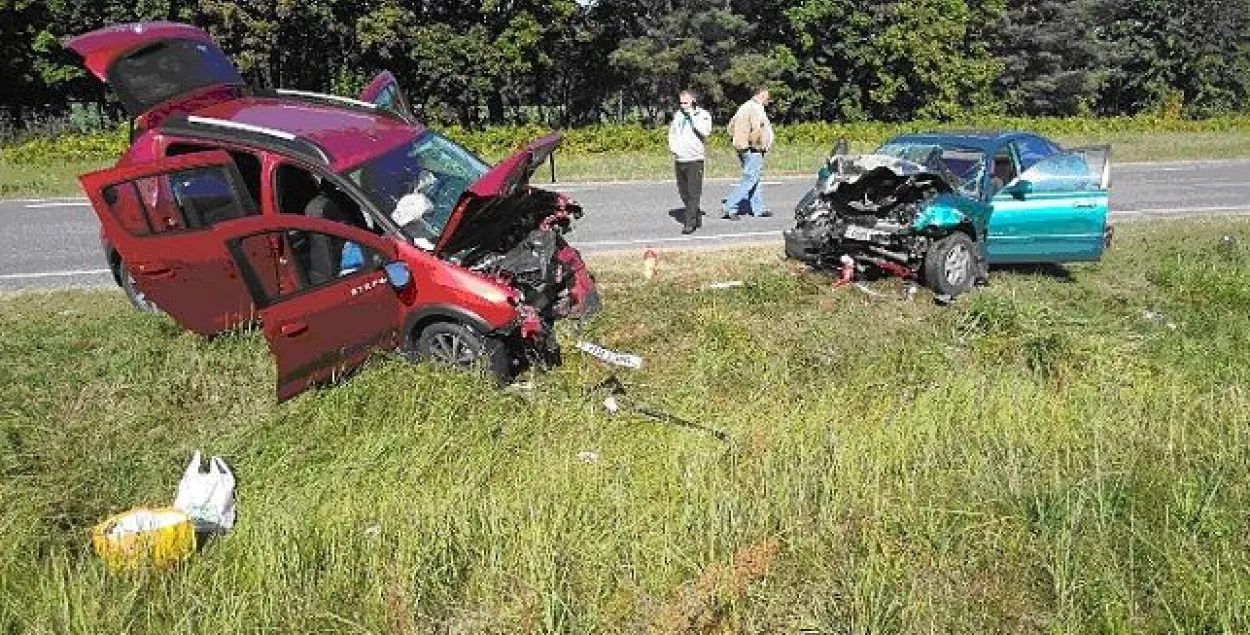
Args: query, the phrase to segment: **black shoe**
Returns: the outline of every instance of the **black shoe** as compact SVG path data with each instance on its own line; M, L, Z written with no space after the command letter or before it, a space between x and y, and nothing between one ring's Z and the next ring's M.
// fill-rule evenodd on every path
M685 226L682 230L681 234L689 234L693 233L696 229L696 227Z
M753 215L757 218L765 218L770 217L774 214L769 210L765 210L757 214Z
M720 217L724 220L733 221L738 221L739 219L738 215L734 214L725 214Z

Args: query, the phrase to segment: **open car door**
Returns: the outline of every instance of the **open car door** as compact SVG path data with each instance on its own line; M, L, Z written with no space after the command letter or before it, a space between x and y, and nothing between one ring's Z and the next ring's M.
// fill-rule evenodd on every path
M279 401L289 399L315 384L332 381L363 364L374 351L395 348L399 343L403 308L402 293L413 292L411 280L393 287L386 266L407 268L396 262L396 247L392 241L361 229L335 222L290 215L251 218L222 225L215 230L217 242L229 251L242 274L258 311L264 334L277 364L277 392ZM292 264L298 281L294 288L273 284L273 277L266 272L275 263L262 255L275 246L288 257L282 264Z
M1034 164L992 197L993 210L989 224L988 253L991 263L1088 261L1100 259L1105 247L1110 183L1110 146L1066 149Z
M357 97L360 101L364 101L390 111L398 115L410 124L417 123L407 99L392 73L384 70L375 76Z
M183 155L152 163L108 169L80 176L80 181L103 227L104 236L122 258L124 275L132 276L136 288L183 327L206 336L251 321L253 308L247 289L221 243L212 236L211 227L219 223L257 214L257 209L231 157L221 150Z

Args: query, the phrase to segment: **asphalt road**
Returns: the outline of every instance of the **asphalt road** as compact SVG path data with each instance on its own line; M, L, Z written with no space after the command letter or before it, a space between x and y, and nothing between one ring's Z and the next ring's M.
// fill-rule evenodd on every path
M569 236L572 243L589 253L643 248L648 245L660 249L780 241L780 232L793 222L793 206L814 180L814 176L771 178L765 173L765 203L775 212L772 218L725 221L718 218L719 202L733 186L733 180L713 179L705 183L703 209L709 212L700 231L688 236L680 235L679 198L673 182L588 183L544 184L540 180L535 184L563 191L582 203L588 213ZM26 199L0 201L0 290L112 285L98 241L98 220L84 199ZM1113 165L1111 204L1113 220L1206 215L1250 214L1250 160Z

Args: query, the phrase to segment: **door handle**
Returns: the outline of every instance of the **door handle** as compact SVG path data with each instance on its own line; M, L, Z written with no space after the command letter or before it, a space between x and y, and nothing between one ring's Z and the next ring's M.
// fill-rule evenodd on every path
M140 265L136 267L138 273L142 276L155 279L165 279L174 277L174 271L167 265Z
M306 323L297 321L283 324L279 327L279 332L282 336L289 337L295 337L307 331L308 327Z
M1074 204L1074 207L1078 209L1093 209L1097 207L1097 203L1079 202Z

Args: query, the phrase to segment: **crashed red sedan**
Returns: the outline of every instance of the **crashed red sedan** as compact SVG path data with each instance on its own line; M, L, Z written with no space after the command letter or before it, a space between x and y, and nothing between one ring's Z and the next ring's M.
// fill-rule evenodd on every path
M558 133L538 140L493 167L415 120L393 77L381 73L357 99L289 90L253 91L209 35L196 27L172 23L115 25L68 41L94 75L110 85L136 123L131 145L114 167L79 178L101 222L105 254L115 278L138 309L163 311L188 330L207 335L259 321L278 366L278 396L283 400L362 364L374 350L397 348L418 357L461 367L482 363L505 379L533 361L550 364L560 355L552 329L557 318L587 316L600 306L595 285L578 252L562 238L583 210L566 196L529 186L528 179L560 143Z

